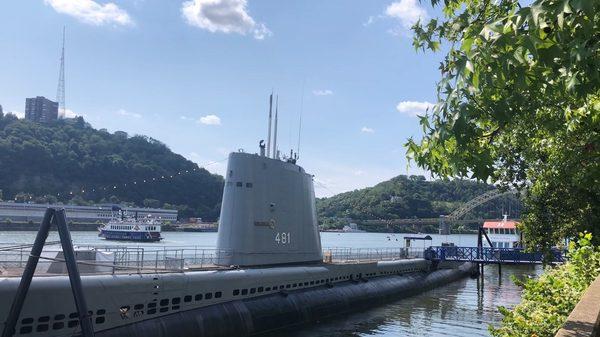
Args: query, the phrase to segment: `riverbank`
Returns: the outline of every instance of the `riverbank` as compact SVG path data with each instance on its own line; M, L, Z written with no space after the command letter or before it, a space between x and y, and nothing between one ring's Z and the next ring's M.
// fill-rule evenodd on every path
M200 225L194 224L183 224L181 225L167 224L161 226L163 232L216 232L217 230L216 224L204 224ZM39 228L40 224L32 221L26 222L8 222L0 222L0 232L13 231L24 231L22 232L37 231ZM99 227L103 225L102 223L92 222L94 223L69 222L69 229L72 231L97 232ZM51 230L55 230L53 227Z

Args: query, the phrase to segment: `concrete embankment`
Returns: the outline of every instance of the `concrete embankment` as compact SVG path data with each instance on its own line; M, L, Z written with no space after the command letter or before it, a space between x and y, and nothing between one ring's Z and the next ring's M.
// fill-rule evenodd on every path
M471 264L467 263L455 269L442 269L431 272L379 277L367 280L355 280L328 286L321 286L305 290L285 292L243 300L233 301L178 313L140 322L109 330L97 332L96 337L115 337L119 336L142 337L166 337L175 336L182 337L201 336L206 337L247 336L279 329L286 327L316 322L328 317L361 310L395 300L415 295L471 275L473 269Z
M0 231L38 231L40 227L40 222L0 222ZM99 226L102 225L98 223L70 223L68 228L72 231L97 231Z
M559 330L555 337L600 337L600 276L598 276L585 292L583 296L569 316L563 327Z

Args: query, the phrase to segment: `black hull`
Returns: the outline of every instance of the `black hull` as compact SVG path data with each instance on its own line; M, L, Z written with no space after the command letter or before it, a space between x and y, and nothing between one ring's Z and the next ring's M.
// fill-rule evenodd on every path
M305 290L286 292L248 299L223 303L160 317L108 330L96 332L95 337L118 337L122 336L137 337L235 337L242 337L271 331L295 325L310 324L326 318L383 304L390 301L408 297L452 282L472 274L473 269L471 264L467 263L456 269L446 269L425 273L415 273L398 276L387 276L375 278L365 281L350 281L330 286L322 286Z

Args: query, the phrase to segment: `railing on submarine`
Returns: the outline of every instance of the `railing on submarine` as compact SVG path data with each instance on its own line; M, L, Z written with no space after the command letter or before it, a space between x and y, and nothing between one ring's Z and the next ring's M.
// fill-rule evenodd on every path
M470 262L488 264L540 264L546 262L560 263L564 262L564 256L563 251L556 249L551 250L549 258L545 259L544 253L540 252L529 252L522 248L507 248L485 247L468 247L446 246L432 246L424 251L424 258L429 260L442 261Z
M74 248L81 274L115 273L136 271L141 272L180 271L198 269L211 269L223 268L221 260L228 251L198 246L175 246L159 248L155 247L131 247L111 245L96 246L92 245L79 245ZM424 248L354 248L332 247L323 249L323 262L328 263L357 263L418 258L423 258ZM6 270L8 274L17 274L26 263L29 256L30 245L0 245L0 267ZM36 274L66 274L66 268L60 247L51 245L44 249L36 270Z

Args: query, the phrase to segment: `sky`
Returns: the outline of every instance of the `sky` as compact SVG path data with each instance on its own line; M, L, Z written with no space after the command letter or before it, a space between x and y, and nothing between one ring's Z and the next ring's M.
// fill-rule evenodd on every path
M232 151L258 152L258 141L267 138L268 98L271 91L279 96L279 148L283 154L299 147L299 164L315 177L315 194L322 197L373 185L401 174L426 174L423 170L407 162L403 145L409 137L419 137L422 131L416 118L436 101L435 83L441 78L438 68L443 55L414 51L409 27L420 18L424 20L440 15L436 10L417 0L285 0L111 0L13 0L0 2L0 103L5 111L22 117L26 97L43 96L55 100L58 80L62 29L66 26L66 105L68 116L81 115L96 128L146 135L161 141L174 151L215 173L225 173L227 154Z

